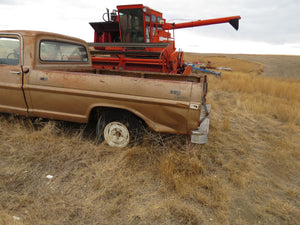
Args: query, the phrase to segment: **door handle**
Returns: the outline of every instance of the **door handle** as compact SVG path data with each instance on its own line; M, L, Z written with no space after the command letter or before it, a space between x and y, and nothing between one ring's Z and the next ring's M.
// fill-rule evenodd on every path
M9 71L9 73L19 75L22 73L19 71Z

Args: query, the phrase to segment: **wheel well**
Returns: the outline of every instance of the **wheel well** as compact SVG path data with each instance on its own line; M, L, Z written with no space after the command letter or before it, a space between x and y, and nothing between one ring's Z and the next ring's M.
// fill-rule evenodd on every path
M126 115L131 116L135 118L145 127L149 126L145 123L145 121L144 120L137 116L133 113L127 110L117 108L105 107L95 107L97 108L93 108L90 114L89 119L89 123L93 122L91 123L97 122L97 121L102 114L105 113L107 116L112 115L118 114L122 115ZM108 113L110 114L106 114L106 113L110 112Z

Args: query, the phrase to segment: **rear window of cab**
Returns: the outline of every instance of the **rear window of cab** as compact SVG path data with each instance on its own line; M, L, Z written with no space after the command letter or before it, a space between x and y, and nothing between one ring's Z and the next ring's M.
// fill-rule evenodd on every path
M88 62L88 55L86 47L82 45L78 44L57 41L47 40L43 40L40 42L39 51L39 56L41 61L46 62L80 62L85 63L83 62Z

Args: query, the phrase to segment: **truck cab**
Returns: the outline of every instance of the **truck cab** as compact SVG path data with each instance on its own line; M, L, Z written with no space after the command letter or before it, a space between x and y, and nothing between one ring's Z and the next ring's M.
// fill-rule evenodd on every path
M47 78L46 76L34 77L35 71L44 70L56 70L63 71L72 68L73 71L92 68L90 57L86 44L81 40L51 33L44 32L22 31L0 31L0 38L0 112L15 113L25 115L31 114L33 117L36 113L33 108L39 108L50 96L45 95L43 99L35 91L30 89L30 83L36 82L38 78L40 82Z

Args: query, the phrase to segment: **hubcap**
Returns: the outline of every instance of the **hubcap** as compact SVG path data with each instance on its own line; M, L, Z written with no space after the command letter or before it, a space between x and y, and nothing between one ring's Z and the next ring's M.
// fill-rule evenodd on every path
M104 130L104 138L108 145L109 145L112 147L124 147L128 145L130 138L129 132L126 126L123 124L119 122L109 122L111 123L107 124Z

